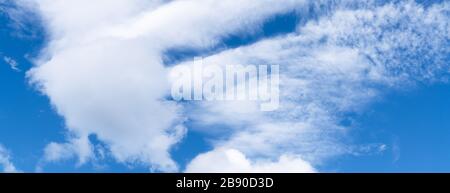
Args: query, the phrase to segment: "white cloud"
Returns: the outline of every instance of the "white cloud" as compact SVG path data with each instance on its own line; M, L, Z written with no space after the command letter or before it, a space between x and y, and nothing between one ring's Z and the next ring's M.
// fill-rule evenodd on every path
M20 72L21 71L18 66L19 66L18 62L12 58L7 56L4 56L3 59L5 63L9 65L11 69L17 72Z
M347 129L339 124L343 113L359 111L387 88L402 87L417 80L440 80L448 68L449 38L448 16L449 4L445 2L426 9L412 1L382 5L369 1L305 1L301 0L269 1L240 1L238 5L234 0L215 1L211 0L186 1L102 0L93 1L83 0L21 0L24 6L35 8L42 17L50 36L49 44L33 69L28 72L29 77L51 101L60 115L64 117L70 134L67 141L62 143L50 143L45 150L44 160L52 162L78 156L80 165L95 158L95 147L90 144L89 136L95 134L100 141L106 144L112 156L119 162L140 163L160 171L177 171L178 167L169 154L171 147L182 139L186 131L183 121L188 118L211 128L216 124L229 126L228 136L213 136L215 149L198 156L187 167L187 171L224 171L207 163L220 162L226 171L244 170L249 172L266 171L315 171L314 167L330 156L359 152L359 148L344 144L340 139L347 134ZM281 66L282 83L281 108L276 112L259 112L253 103L204 103L187 106L164 100L169 88L166 75L168 69L162 63L162 54L165 50L176 47L200 48L207 49L229 35L241 33L253 33L268 17L297 9L302 17L298 30L294 33L216 54L205 59L205 64L277 64ZM181 114L183 107L187 114Z
M229 125L229 136L223 137L224 130L214 140L215 149L205 155L214 155L221 149L236 149L243 153L249 160L268 159L281 156L287 153L298 155L315 166L320 164L329 157L345 154L357 155L378 152L386 147L382 144L366 144L361 147L343 143L341 138L348 135L348 129L340 125L344 113L362 111L366 105L378 97L387 89L408 87L418 81L439 81L448 78L449 33L448 12L450 8L448 3L437 4L426 9L412 1L402 3L371 6L355 9L351 7L341 7L327 15L302 25L297 32L284 36L258 42L253 45L230 50L205 58L204 65L247 64L279 64L281 77L281 108L276 112L264 113L255 108L246 107L244 112L233 103L200 103L187 106L190 119L197 121L210 131L216 125ZM256 105L253 101L248 101L244 106ZM195 159L192 164L197 164Z
M1 145L0 146L0 165L2 169L3 172L8 173L13 173L18 172L18 171L14 165L11 161L10 155L8 150Z
M283 173L312 173L317 171L307 162L296 156L290 155L282 155L277 161L271 161L263 160L255 161L249 160L241 151L234 149L217 149L217 150L203 154L201 154L191 161L185 172L192 173L204 172L219 173Z
M0 0L0 14L5 16L10 20L6 21L2 27L6 27L13 30L9 35L15 36L21 38L35 38L37 33L36 29L32 28L33 24L38 21L38 16L24 4L25 5L16 5L21 1L7 0Z
M229 0L222 1L204 0L187 0L183 1L174 1L158 8L151 12L146 12L135 18L131 22L127 22L112 28L107 28L106 32L116 37L130 39L144 36L152 39L152 43L163 49L179 46L198 48L214 45L223 37L229 35L239 33L247 34L259 30L258 26L268 17L277 14L295 10L300 5L304 4L305 0L283 0L282 2L270 0L268 1L262 1L248 0L237 3Z
M88 136L94 134L108 146L111 155L119 162L140 163L159 171L177 171L177 164L170 158L169 149L183 138L186 130L182 124L185 116L179 114L179 105L163 99L169 88L166 77L166 70L161 61L161 53L166 49L176 46L201 47L206 48L215 44L220 38L232 33L245 33L247 29L254 29L267 17L290 10L302 1L287 0L282 3L278 1L247 1L236 4L233 0L219 1L208 0L196 1L171 1L117 0L81 1L53 0L35 1L23 0L28 6L33 5L42 16L45 25L50 34L49 45L35 67L27 73L33 83L45 94L49 97L59 114L64 117L71 136L66 143L51 143L46 149L45 160L57 160L76 155L81 163L94 159ZM84 143L74 143L80 140Z
M80 157L79 164L81 164L87 161L83 159L87 159L92 156L93 151L91 145L87 139L85 138L72 138L68 143L60 144L52 142L53 143L48 144L44 150L45 155L44 160L46 162L55 162L63 160L70 159L78 155Z

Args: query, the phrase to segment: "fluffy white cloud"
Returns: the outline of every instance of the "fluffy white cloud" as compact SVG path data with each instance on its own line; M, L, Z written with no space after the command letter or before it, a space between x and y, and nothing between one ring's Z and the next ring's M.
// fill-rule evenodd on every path
M249 160L241 151L234 149L220 149L200 155L193 159L186 169L185 172L192 173L204 172L221 173L285 173L312 173L317 171L307 162L296 156L290 155L282 155L277 161L255 161Z
M166 77L166 70L162 62L162 52L175 46L206 48L215 44L219 39L232 33L245 33L250 29L254 29L269 16L291 10L304 1L285 0L282 4L278 1L245 1L238 4L231 0L221 1L206 0L196 1L178 1L110 0L86 1L48 0L40 1L22 0L27 7L34 7L41 16L49 34L50 41L42 56L36 61L37 66L27 73L33 84L49 97L57 112L64 117L70 133L68 143L52 143L46 148L44 160L53 161L70 158L76 155L79 159L80 164L92 159L95 154L88 136L95 134L99 140L106 144L112 156L119 162L141 163L160 171L177 171L177 164L170 159L169 149L185 135L185 129L182 123L184 116L179 114L179 107L176 103L163 100L169 87Z
M3 172L9 173L13 173L18 172L18 171L14 165L11 161L11 160L9 152L6 148L1 145L0 146L0 165L2 169Z

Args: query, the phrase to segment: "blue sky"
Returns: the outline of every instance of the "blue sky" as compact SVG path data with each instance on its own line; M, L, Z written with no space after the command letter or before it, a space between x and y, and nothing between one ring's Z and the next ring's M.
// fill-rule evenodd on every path
M369 100L364 97L349 98L350 101L359 101L356 110L345 110L329 115L333 120L338 119L333 126L345 128L345 132L331 136L321 132L312 138L307 147L291 145L296 143L291 141L303 141L301 137L276 145L273 155L282 155L286 152L295 153L307 160L318 172L446 172L450 171L450 120L450 85L445 81L449 68L449 38L447 33L440 38L431 39L441 41L436 52L429 52L420 50L436 44L425 45L419 43L418 48L411 49L402 47L395 51L394 56L375 58L383 64L401 65L411 61L413 67L394 66L385 68L391 71L408 69L404 71L409 74L408 83L394 82L387 87L384 83L364 82L355 86L356 92L365 92L364 88L376 89L377 95ZM78 104L73 98L67 99L75 105L61 100L60 92L72 92L71 90L54 91L52 81L60 82L65 80L49 74L58 62L41 62L46 55L55 55L59 54L56 44L51 34L66 30L67 38L71 36L70 29L82 37L86 28L95 23L80 27L74 21L74 27L66 26L58 20L53 21L54 28L48 27L46 21L58 16L47 10L38 10L47 20L26 20L26 16L32 13L27 10L19 17L25 20L16 21L18 15L11 15L6 8L12 5L10 1L0 1L0 58L0 91L0 144L7 149L9 160L19 171L32 172L36 171L53 172L139 172L164 171L152 158L135 158L143 153L129 154L109 149L128 145L128 141L112 137L105 131L94 128L86 135L94 155L84 162L71 142L78 135L83 136L84 126L97 125L103 126L103 122L95 123L89 121L83 122L77 113L95 111L91 109L77 109ZM169 67L188 61L196 56L211 57L224 57L220 54L237 49L258 49L258 43L275 38L283 38L290 34L309 37L307 30L302 31L303 27L308 24L321 27L320 19L334 16L335 10L327 11L311 7L298 10L286 8L254 15L262 18L249 21L251 27L237 27L224 35L211 35L212 45L198 47L195 36L190 44L179 46L181 44L161 41L160 45L167 45L160 56L164 66ZM168 149L170 156L178 166L178 171L184 171L193 159L207 152L214 152L221 149L216 141L233 135L234 129L244 127L238 123L220 122L212 124L205 124L206 117L200 111L208 112L204 107L193 104L185 106L183 127L187 128L185 135ZM75 153L65 153L68 158L50 160L47 150L51 143L60 144L59 152L67 152L63 148L75 149ZM448 28L449 5L438 1L417 1L419 6L428 7L433 5L444 9L444 21L437 20ZM433 74L433 78L445 80L422 80L426 75L420 69L433 66L438 62L443 62L443 68ZM260 158L277 159L251 149L237 145L238 150L249 156L249 160L254 159L250 155ZM309 153L302 154L312 148L318 151L332 151L329 147L322 149L326 141L331 139L336 147L336 152L325 152L326 156ZM32 76L47 87L48 91L41 92L29 82ZM27 76L27 72L38 64L49 67L36 68L41 74ZM93 82L98 80L88 73L76 75ZM379 5L367 5L367 10L377 10L377 6L383 6L385 2L377 1ZM16 60L18 70L14 70L5 58ZM335 45L350 44L360 45L360 40L339 43ZM114 115L105 114L97 119L115 119ZM403 32L401 27L379 29ZM238 12L238 20L247 16ZM270 61L270 56L264 56L262 61ZM78 79L74 79L66 84L73 85ZM357 39L359 34L355 28L355 33L351 33ZM300 47L296 52L301 52L307 48ZM233 139L223 143L232 145ZM200 33L200 37L209 38L208 34L204 35ZM303 119L288 120L297 123ZM80 96L83 102L83 96L90 98L90 94ZM379 84L374 87L366 86L371 84ZM72 93L84 92L75 89ZM73 19L67 15L68 23ZM16 22L23 22L26 28ZM13 6L14 10L24 9ZM125 46L135 46L126 42ZM315 145L314 140L322 141ZM63 57L60 61L70 60ZM145 159L152 160L146 164ZM175 8L168 13L176 12ZM273 52L263 52L269 55ZM400 57L400 62L394 61ZM297 152L291 149L301 149ZM325 0L325 7L329 5ZM231 52L228 56L235 56ZM96 58L95 61L104 61Z

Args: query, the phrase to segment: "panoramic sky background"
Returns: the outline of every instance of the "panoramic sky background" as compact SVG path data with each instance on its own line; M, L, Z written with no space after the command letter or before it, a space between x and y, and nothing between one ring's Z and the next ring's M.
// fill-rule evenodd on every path
M450 2L443 0L242 0L0 0L0 169L5 172L450 172L450 64ZM203 57L206 65L243 64L280 64L280 108L272 112L261 112L252 101L230 102L177 102L170 99L170 85L167 74L174 66L191 63L194 57Z

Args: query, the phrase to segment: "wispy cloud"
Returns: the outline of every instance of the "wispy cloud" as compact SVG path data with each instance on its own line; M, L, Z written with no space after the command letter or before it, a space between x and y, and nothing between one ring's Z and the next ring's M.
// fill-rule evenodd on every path
M5 63L9 65L11 69L17 72L19 72L22 70L19 67L19 65L17 61L10 57L6 56L4 56L3 59Z
M25 1L5 0L0 0L0 14L6 16L9 20L5 23L11 30L10 35L21 38L36 38L39 31L35 27L34 23L39 22L40 17L33 12L31 7L27 4L23 3Z
M426 8L412 1L361 7L339 6L333 11L327 10L323 17L310 21L299 27L297 32L284 36L259 42L253 45L230 50L205 58L204 63L210 65L235 63L250 64L257 62L265 64L280 64L282 81L281 109L274 113L263 113L251 107L256 104L251 101L238 104L224 102L223 104L203 103L187 106L190 118L197 121L210 130L216 125L228 125L230 136L216 136L215 150L198 156L195 160L201 160L224 148L237 149L252 159L265 159L269 160L287 153L297 155L315 165L320 165L327 158L344 154L358 155L362 153L378 152L386 146L382 144L345 144L342 139L349 131L339 123L345 113L363 111L365 106L385 91L391 89L409 87L417 81L433 82L447 80L449 72L449 33L448 12L450 8L448 3L442 3ZM245 108L236 108L237 104Z
M3 171L4 172L9 173L13 173L18 172L18 171L14 165L11 161L10 154L8 150L1 145L0 146L0 166L2 167Z

